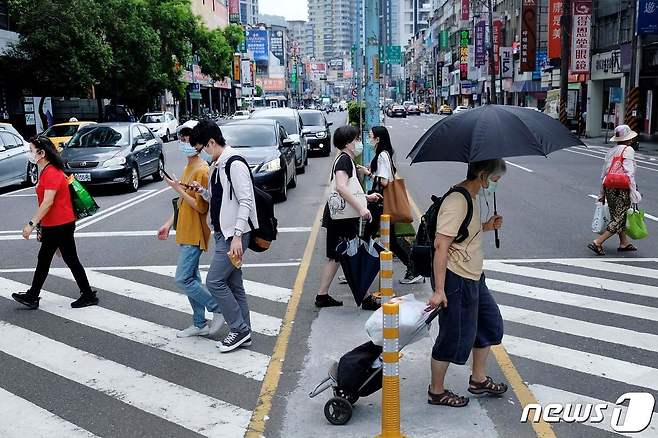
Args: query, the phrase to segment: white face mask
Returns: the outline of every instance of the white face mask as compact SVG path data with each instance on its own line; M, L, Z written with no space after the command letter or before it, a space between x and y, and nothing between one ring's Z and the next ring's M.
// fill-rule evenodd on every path
M363 144L361 141L357 141L355 144L354 149L354 153L355 157L356 157L360 156L363 152Z
M28 161L32 164L35 164L35 166L42 157L38 157L35 152L29 151L27 157L28 157Z

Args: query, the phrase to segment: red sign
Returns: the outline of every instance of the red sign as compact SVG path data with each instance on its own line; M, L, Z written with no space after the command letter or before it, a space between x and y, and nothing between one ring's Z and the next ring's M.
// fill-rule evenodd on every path
M495 19L493 22L493 40L494 62L494 70L496 75L500 74L499 73L500 49L502 38L502 32L503 22L499 19Z
M229 19L230 23L239 23L241 22L240 11L240 1L238 0L229 0Z
M285 91L285 79L281 78L256 78L256 84L262 87L263 91L270 92Z
M561 57L561 28L560 24L563 8L563 0L550 0L549 5L548 32L549 32L548 39L548 57L549 59Z
M591 24L592 5L591 0L579 0L574 4L573 11L572 45L571 68L571 73L589 73L590 67Z
M522 13L521 44L521 72L531 72L535 70L536 58L536 50L537 4L536 0L523 0Z
M469 0L461 0L461 20L466 21L468 21L470 16L470 5Z

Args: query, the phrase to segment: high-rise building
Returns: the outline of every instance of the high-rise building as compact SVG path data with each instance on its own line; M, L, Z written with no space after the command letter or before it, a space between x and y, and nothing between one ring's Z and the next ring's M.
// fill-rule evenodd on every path
M240 0L240 16L242 24L251 25L256 25L259 21L259 4L258 0Z
M297 47L297 53L301 59L314 56L313 45L313 32L311 27L308 22L301 20L291 20L286 23L289 30L290 38L291 43Z
M313 31L315 57L319 60L329 61L333 58L342 58L349 55L352 44L352 18L353 8L351 0L308 0L308 9L309 23L312 27Z
M220 1L198 0L193 0L191 4L192 10L196 15L200 16L204 24L210 29L222 28L228 25L229 21L228 7Z
M429 18L432 12L432 0L391 0L398 3L399 19L398 26L399 44L404 48L408 43L410 38L412 37L420 30L428 27Z
M259 23L264 23L270 25L285 27L288 27L288 25L285 17L277 15L263 14L259 14L258 19Z

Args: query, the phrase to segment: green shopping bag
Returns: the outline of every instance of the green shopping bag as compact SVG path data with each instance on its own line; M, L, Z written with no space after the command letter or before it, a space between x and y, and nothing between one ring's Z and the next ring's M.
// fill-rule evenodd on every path
M411 223L395 223L393 224L395 235L398 237L415 237L416 231Z
M639 210L636 206L627 211L626 220L626 232L629 237L634 240L640 240L648 237L648 233L646 225L644 219L645 210Z
M91 216L97 212L99 208L94 199L80 182L72 175L68 179L70 194L73 208L76 219L80 219Z

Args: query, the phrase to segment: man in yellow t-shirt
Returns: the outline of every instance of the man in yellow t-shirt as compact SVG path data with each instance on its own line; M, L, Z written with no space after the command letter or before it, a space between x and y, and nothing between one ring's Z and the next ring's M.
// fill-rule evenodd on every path
M208 204L199 193L192 189L192 183L196 182L205 187L208 183L209 165L200 155L201 153L188 143L192 128L198 122L190 121L180 127L178 131L179 143L179 151L187 157L187 163L180 181L175 181L165 177L165 181L179 194L178 203L178 213L176 227L176 242L180 247L175 279L177 285L187 295L193 310L193 324L189 327L176 333L178 337L186 337L212 335L216 334L221 328L224 322L224 318L215 299L202 284L199 269L199 260L203 251L207 251L211 232L207 222ZM158 230L158 239L166 240L173 225L174 215ZM206 309L214 315L212 322L208 323L205 317Z
M483 232L497 230L502 226L502 216L495 215L485 222L481 221L478 195L486 199L494 193L496 186L506 170L505 162L500 159L470 163L468 169L467 179L455 186L456 191L445 197L439 210L437 222L433 261L434 293L428 302L428 308L444 307L439 316L440 330L432 351L431 370L432 377L428 392L428 403L452 407L462 407L468 404L469 399L444 388L445 376L450 363L464 365L473 351L473 366L468 391L473 394L501 395L507 391L506 383L497 383L486 375L486 362L491 346L500 344L503 336L503 321L498 307L486 284L483 272L483 258L481 240ZM472 215L469 223L465 224L470 203L472 207Z

